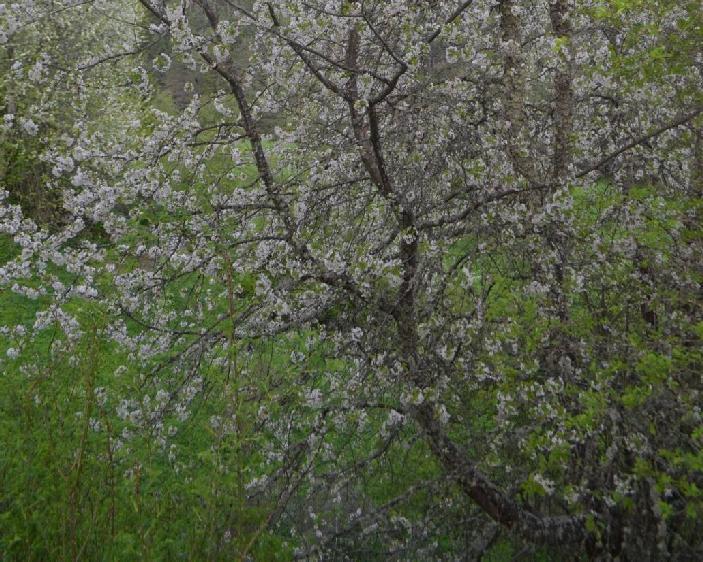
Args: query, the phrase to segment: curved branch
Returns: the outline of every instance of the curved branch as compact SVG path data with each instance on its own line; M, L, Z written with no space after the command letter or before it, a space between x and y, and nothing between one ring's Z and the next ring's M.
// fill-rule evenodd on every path
M412 410L411 415L425 433L431 450L447 472L451 474L464 493L495 521L510 530L514 531L534 543L553 545L584 543L591 538L586 526L587 515L543 516L530 512L510 498L482 473L464 450L451 440L443 430L430 404L424 403Z
M695 118L703 112L703 107L700 107L670 122L659 127L653 131L636 138L613 152L604 157L595 163L587 165L576 174L575 178L581 178L598 169L616 158L620 155L670 130L678 127L687 123Z

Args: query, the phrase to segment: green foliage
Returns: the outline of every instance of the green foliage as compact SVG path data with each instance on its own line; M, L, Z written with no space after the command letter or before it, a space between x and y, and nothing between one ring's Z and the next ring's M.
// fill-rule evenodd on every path
M0 134L0 182L10 195L8 202L20 205L27 216L41 224L51 228L56 228L61 224L63 212L59 189L49 187L50 175L48 166L40 161L41 145L40 139L26 136L17 133L11 136Z
M259 529L269 512L267 506L248 506L244 500L241 447L236 438L221 437L211 426L210 415L220 404L213 399L185 424L172 423L181 430L169 449L159 449L147 436L122 443L121 432L127 427L115 413L116 405L109 397L130 383L128 374L116 379L113 374L121 359L119 351L99 338L99 325L93 325L82 341L65 352L48 352L36 346L32 371L23 371L21 362L13 364L0 380L0 442L4 443L0 459L0 482L3 500L0 504L0 549L8 559L39 560L71 560L81 557L93 560L121 560L139 558L151 560L230 560L252 544L254 553L266 560L287 559L285 544L265 532L259 536ZM173 460L169 453L175 451L187 462Z

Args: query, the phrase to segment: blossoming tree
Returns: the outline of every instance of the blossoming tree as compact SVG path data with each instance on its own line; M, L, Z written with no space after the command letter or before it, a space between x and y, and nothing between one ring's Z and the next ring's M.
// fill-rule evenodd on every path
M112 0L35 2L3 8L4 43L26 27L40 38L50 11L70 31L88 14L101 34L80 48L83 59L56 64L62 45L39 46L31 56L58 80L71 122L61 135L47 135L42 157L51 167L50 187L60 193L65 219L54 231L39 227L17 205L3 204L1 229L22 250L0 268L1 289L47 300L29 331L16 334L6 353L12 361L36 334L57 322L66 334L55 345L70 346L83 335L70 303L92 302L106 319L98 334L122 349L120 372L134 373L135 387L111 397L124 424L123 447L141 430L167 451L175 439L170 420L186 421L215 391L225 396L211 420L214 432L229 436L237 458L222 470L238 470L242 500L266 513L237 548L245 560L263 533L280 528L303 557L364 556L369 550L398 558L457 556L466 550L476 558L505 537L520 544L592 556L693 559L701 553L701 274L700 211L703 174L701 13L695 2L445 1L374 1ZM5 92L42 85L16 48L9 55ZM37 117L15 114L6 100L4 124L36 135ZM185 101L180 108L157 94L170 79ZM175 65L203 78L178 84ZM45 114L56 117L64 109L48 104Z

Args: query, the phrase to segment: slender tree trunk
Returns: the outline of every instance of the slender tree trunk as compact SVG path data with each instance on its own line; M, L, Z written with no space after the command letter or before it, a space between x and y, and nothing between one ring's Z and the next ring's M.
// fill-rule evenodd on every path
M516 173L527 179L530 183L534 183L536 177L533 164L525 151L526 128L525 101L525 76L522 59L520 55L521 31L519 18L516 14L516 0L501 0L499 4L500 22L504 69L503 80L503 100L505 119L509 122L507 143L508 153Z
M558 41L560 62L554 78L554 113L553 124L554 136L553 159L553 182L558 186L565 180L571 160L571 137L573 133L573 104L571 39L572 29L568 14L568 0L556 0L550 4L550 18L553 32Z

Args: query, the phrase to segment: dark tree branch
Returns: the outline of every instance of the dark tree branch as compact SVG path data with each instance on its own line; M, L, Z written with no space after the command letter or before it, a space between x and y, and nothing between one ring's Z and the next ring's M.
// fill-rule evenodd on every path
M651 132L643 135L634 139L618 149L604 157L595 163L587 165L576 174L575 178L581 178L600 168L624 153L655 138L668 131L674 129L691 121L703 112L703 106L679 117L671 122L663 125Z
M412 410L412 415L427 437L430 448L447 472L452 475L467 496L473 500L486 514L506 528L517 533L533 543L555 545L585 543L590 537L586 527L586 515L564 516L541 516L527 510L510 498L483 474L465 452L447 436L436 417L431 405L424 403Z

